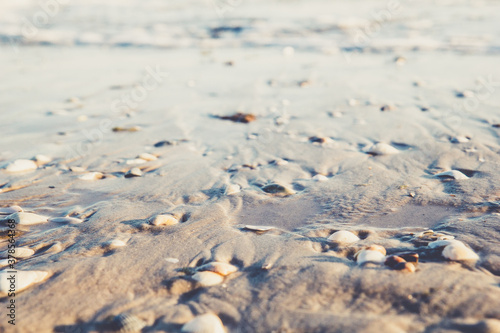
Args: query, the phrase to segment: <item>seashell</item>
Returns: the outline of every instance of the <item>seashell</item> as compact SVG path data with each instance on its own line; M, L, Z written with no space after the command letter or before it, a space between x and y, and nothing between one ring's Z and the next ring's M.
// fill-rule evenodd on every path
M125 246L126 244L126 242L122 240L118 239L114 239L104 243L103 246L109 250L110 250Z
M470 178L458 170L449 170L451 171L446 171L435 175L436 177L445 178L451 178L457 180L462 180Z
M395 268L397 264L404 263L407 262L402 257L393 255L386 258L384 264L392 268Z
M10 220L14 220L16 224L23 225L30 225L42 223L46 223L49 219L45 216L39 215L31 213L21 212L17 212L6 217L5 219Z
M124 333L132 333L141 332L146 325L144 321L137 317L133 315L127 314L121 314L114 317L111 322L110 327L113 331Z
M381 251L375 250L371 250L365 249L360 251L354 256L356 256L356 260L360 266L366 263L378 263L376 264L383 263L385 260L385 255L380 252Z
M392 111L396 110L396 107L393 105L383 105L380 109L380 111Z
M8 172L13 173L31 171L36 170L38 167L36 163L34 161L30 160L23 159L19 159L15 161L7 165L8 166L4 169Z
M324 144L329 143L333 141L332 139L328 137L324 137L313 136L308 138L308 139L311 143L320 144Z
M231 195L236 194L240 192L241 192L241 187L239 185L235 184L230 184L226 186L225 193L227 195Z
M127 172L124 177L127 178L137 177L141 177L143 173L142 172L139 168L133 168Z
M377 251L381 253L385 256L386 254L386 250L383 246L379 245L371 245L367 247L366 250L370 250Z
M165 258L166 261L170 263L175 263L173 264L178 263L179 263L179 259L175 258Z
M84 172L86 169L82 167L76 166L72 166L68 169L70 169L70 171L75 172Z
M187 323L181 328L181 332L186 333L226 333L225 329L222 322L219 317L213 314L205 314L196 317Z
M73 224L78 224L83 222L83 220L78 218L72 217L57 217L53 218L49 218L48 221L51 222L55 223L59 223L64 224L62 223Z
M455 143L465 143L469 141L470 141L470 137L468 137L463 135L459 135L459 136L454 137L450 139L450 142Z
M32 160L39 166L44 165L51 162L53 160L49 157L41 154L39 154L32 158Z
M443 250L442 254L446 259L456 261L479 260L479 256L472 250L466 246L462 243L453 243L446 246Z
M15 276L15 287L16 293L26 289L34 284L41 282L48 276L48 272L40 271L16 271L16 273L12 273L3 271L5 272L0 272L0 298L8 295L12 280L8 280L12 277L10 276Z
M140 159L147 161L152 161L157 160L157 156L154 155L149 153L142 153L137 157Z
M327 181L328 179L329 178L325 176L320 174L318 174L314 176L313 175L312 179L319 182Z
M276 160L275 159L274 164L278 166L283 166L289 164L289 162L287 160L283 159L282 160L281 158Z
M248 114L240 112L238 112L230 116L217 116L217 118L224 120L228 120L239 123L249 123L254 121L258 118L256 116L252 114Z
M141 128L140 126L122 127L118 127L120 126L112 128L113 133L114 132L136 132L141 130Z
M408 273L412 273L416 271L416 267L412 264L408 262L400 262L393 267L393 269L403 272Z
M264 232L269 231L275 228L271 226L260 226L250 225L246 225L245 224L244 229L252 231L260 232Z
M101 179L103 178L103 174L100 172L91 172L84 174L78 177L80 178L78 179L90 181L95 180Z
M0 260L0 268L6 267L12 265L10 264L15 264L17 261L17 259L13 258L9 259L4 259Z
M263 187L262 190L267 193L271 194L284 195L286 196L295 194L295 191L294 191L283 185L277 184L273 183L275 184L270 184Z
M460 241L452 239L448 240L439 240L432 242L429 243L428 246L431 249L433 249L446 246L451 244L455 244L464 245L461 241Z
M217 285L223 282L224 281L224 277L223 276L213 272L209 271L200 271L202 272L198 272L190 277L200 285L204 287L207 287Z
M17 259L20 259L27 258L31 256L35 253L35 251L29 248L25 247L16 247L13 252L9 252L9 249L2 252L1 254L1 258L9 258L9 254Z
M1 207L0 210L0 215L8 215L13 214L17 212L21 212L23 211L21 207L19 206L13 205L15 206L5 207Z
M125 161L125 164L129 165L142 164L146 163L148 161L146 160L141 158L138 158L134 159L130 159Z
M399 153L400 151L392 146L385 143L377 143L369 148L367 151L368 154L375 155L390 155Z
M354 243L360 240L360 238L351 232L346 230L339 230L328 237L328 240L332 242L340 243L345 244L349 244Z
M175 225L179 223L178 219L173 216L174 215L166 214L160 214L150 219L149 223L152 225L158 226L162 225L167 226Z
M226 276L233 273L237 271L239 269L235 266L227 263L219 262L212 262L205 264L197 268L198 271L210 271L218 274L224 276Z
M419 254L417 253L405 253L397 255L402 258L406 261L412 263L418 263L419 259Z
M465 91L460 91L456 92L456 97L463 98L469 98L474 96L474 92L470 90L463 90Z
M405 64L407 60L406 58L401 56L397 56L394 60L395 63L399 66L401 66Z

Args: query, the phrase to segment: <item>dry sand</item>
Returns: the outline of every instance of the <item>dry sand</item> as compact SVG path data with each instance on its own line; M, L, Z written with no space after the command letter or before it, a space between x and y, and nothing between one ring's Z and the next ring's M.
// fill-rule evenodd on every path
M219 316L227 332L500 332L500 127L500 72L498 52L500 48L499 1L400 1L401 8L378 25L373 15L387 9L386 1L340 1L172 2L68 2L35 35L20 36L19 21L42 10L30 1L0 3L1 76L0 207L21 206L25 211L54 218L68 216L84 220L79 224L51 222L28 226L17 225L16 245L33 249L36 254L15 264L16 270L49 272L48 278L16 294L16 326L8 324L5 307L11 298L2 298L0 330L8 332L95 332L119 330L111 318L123 313L144 322L143 332L179 332L188 321L207 312ZM358 265L354 254L372 244L384 245L388 255L410 252L420 254L415 273L404 273L380 264ZM238 268L213 286L202 286L193 279L196 268L214 261L229 263ZM431 249L428 244L439 237L456 238L477 254L480 260L447 260L441 248ZM11 173L5 168L16 159L30 159L40 153L52 159L31 172ZM336 244L326 239L337 230L349 230L361 239L352 244ZM159 214L174 215L179 224L152 226L149 220ZM246 123L220 119L238 112L253 114L257 120ZM386 143L393 154L368 154L375 143ZM355 40L360 28L379 27L361 43ZM266 193L269 184L281 184L288 193ZM455 169L463 179L435 176ZM133 168L142 169L139 177L124 177ZM1 251L9 244L4 224Z

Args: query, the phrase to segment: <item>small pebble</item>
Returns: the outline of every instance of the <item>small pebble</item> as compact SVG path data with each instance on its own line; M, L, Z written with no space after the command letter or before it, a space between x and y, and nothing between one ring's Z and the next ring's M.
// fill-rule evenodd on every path
M385 265L390 267L393 268L397 265L401 263L405 263L406 261L406 260L399 256L397 256L393 255L386 258L384 263Z
M474 96L475 95L473 91L467 90L462 91L456 92L456 97L463 98L469 98Z
M114 132L136 132L141 130L141 127L137 126L134 126L130 127L115 127L111 130Z
M396 107L393 105L383 105L380 109L380 111L392 111L396 110Z
M393 269L406 273L413 273L416 271L416 267L412 264L408 262L400 262L393 267Z
M278 184L274 183L275 184L270 184L263 187L262 190L267 193L271 194L282 195L286 196L295 194L295 191L283 185Z
M328 181L328 177L325 176L320 174L318 174L314 176L313 175L312 179L318 182L321 182Z
M146 161L152 161L157 160L157 156L154 155L149 153L142 153L137 157Z

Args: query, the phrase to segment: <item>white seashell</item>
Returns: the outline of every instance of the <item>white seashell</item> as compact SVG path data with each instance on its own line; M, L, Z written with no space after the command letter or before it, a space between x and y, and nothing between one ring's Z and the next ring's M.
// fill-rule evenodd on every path
M39 166L44 165L52 161L53 160L49 157L41 154L37 154L32 160Z
M15 206L5 207L0 208L0 215L8 215L13 214L17 212L21 212L23 211L21 207L19 206L13 205Z
M274 227L270 226L261 226L249 225L245 225L244 228L245 229L252 231L263 232L268 231L274 229Z
M286 160L282 159L277 159L274 163L279 166L283 166L288 164L290 163Z
M334 233L328 237L328 240L332 242L347 244L354 243L360 240L360 238L356 236L356 235L349 231L343 230L341 230Z
M21 212L17 212L6 217L5 219L10 220L14 220L16 224L23 225L30 225L42 223L46 223L49 219L45 216L39 215L31 213Z
M239 269L235 266L227 263L219 262L212 262L205 264L197 268L198 271L210 271L219 274L223 276L226 276L233 273L237 271Z
M31 171L36 170L38 166L37 165L34 161L30 160L23 159L19 159L7 165L6 170L8 172L13 173Z
M143 164L147 162L145 159L139 158L135 158L137 159L130 159L125 161L127 162L124 162L128 165L141 164Z
M124 177L127 178L137 177L141 177L143 173L142 172L139 168L133 168L127 172Z
M175 225L179 223L178 219L176 219L173 215L167 214L160 214L150 219L149 223L152 225L158 226L162 225L167 226Z
M109 241L108 241L104 243L104 247L111 250L117 248L122 247L126 245L126 242L122 240L118 239L114 239Z
M458 170L451 170L445 172L439 173L435 175L436 177L445 178L452 178L456 180L462 180L470 178Z
M179 262L179 259L175 258L165 258L166 261L170 263L174 263L174 264Z
M0 260L0 268L6 267L12 264L14 264L18 261L14 258L10 259L4 259Z
M364 249L366 250L362 250L357 253L357 261L359 265L362 265L369 262L374 263L384 263L385 261L385 255L380 252L381 251L374 250L370 250Z
M11 285L12 280L8 280L12 277L10 276L15 276L15 291L16 293L26 289L32 285L41 282L48 276L48 272L40 271L16 271L16 273L10 273L5 271L0 273L0 297L8 295Z
M91 172L84 174L78 177L80 178L78 179L85 180L89 181L96 180L103 178L103 174L100 172Z
M241 192L241 187L239 185L235 184L230 184L226 186L225 193L227 195L231 195L236 194L240 192Z
M9 252L9 248L1 253L1 258L9 258L9 254L17 259L20 259L27 258L31 256L35 253L35 251L29 248L25 247L16 247L13 252Z
M290 57L294 55L295 51L293 47L289 46L283 48L282 52L285 57Z
M474 260L479 260L479 256L472 250L466 246L462 243L453 243L446 246L443 250L442 254L446 259L451 260L457 261Z
M152 161L157 160L157 156L154 155L149 153L142 153L137 157L140 159L147 161Z
M201 271L203 272L198 272L191 276L193 280L198 282L201 286L205 287L217 285L223 282L224 281L224 277L223 276L213 272L209 271Z
M77 224L82 223L83 221L83 220L78 218L72 217L56 217L54 218L49 218L48 220L49 222L58 223Z
M181 328L181 332L186 333L227 333L220 318L213 314L205 314L196 317L187 323Z
M320 182L327 181L328 179L329 178L325 176L320 174L318 174L311 178L314 180Z
M452 239L448 239L450 240L439 240L431 242L428 244L428 248L433 249L446 246L452 244L458 244L462 245L464 244L460 241Z
M465 143L471 140L470 139L470 138L466 136L462 135L461 135L454 137L449 140L453 143Z
M390 155L399 153L400 151L392 146L385 143L377 143L369 148L367 151L368 154L375 155Z

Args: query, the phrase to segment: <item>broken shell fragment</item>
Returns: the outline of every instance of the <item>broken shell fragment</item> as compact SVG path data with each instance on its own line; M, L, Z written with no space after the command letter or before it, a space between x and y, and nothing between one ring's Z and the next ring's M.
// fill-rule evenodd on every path
M8 250L6 250L1 253L1 258L9 258L9 256L12 256L17 259L21 259L31 257L35 252L35 251L29 248L25 247L17 247L11 252Z
M240 192L241 192L241 187L239 185L235 184L230 184L226 186L225 190L225 194L227 195L231 195L236 194Z
M373 155L389 155L398 154L400 151L392 146L385 143L377 143L369 148L367 151L368 154Z
M101 179L103 178L103 174L100 172L91 172L84 174L80 176L79 175L79 179L83 180L87 180L89 181Z
M159 225L168 226L175 225L179 223L178 219L173 216L174 215L168 214L159 214L149 220L150 225L161 226Z
M13 205L15 206L5 207L1 207L0 210L0 215L9 215L13 214L17 212L21 212L23 211L21 207L19 206Z
M446 246L443 250L442 254L446 259L456 261L467 261L472 260L474 261L479 260L479 256L472 250L466 246L462 243L453 243Z
M139 168L133 168L127 172L124 177L127 178L137 177L141 177L143 173L142 172Z
M205 314L196 317L187 323L181 328L181 332L186 333L226 333L226 331L221 320L216 315L212 314Z
M121 314L114 317L110 325L112 330L122 333L131 333L140 332L147 325L144 321L137 317L133 315L125 314Z
M142 153L137 157L146 161L152 161L157 160L157 156L154 155L149 153Z
M225 278L221 275L210 271L200 271L202 272L198 272L191 276L191 278L203 287L207 287L217 285L223 282Z
M31 213L21 212L17 212L6 217L5 219L8 220L14 220L15 223L21 225L31 225L35 224L46 223L49 219L45 216L39 215Z
M328 240L332 242L340 243L345 244L349 244L354 243L360 240L360 238L351 232L346 230L339 230L328 237Z
M56 217L54 218L49 218L48 220L49 222L58 223L65 224L63 223L72 224L78 224L83 222L83 220L78 218L72 217Z
M19 159L7 165L5 169L7 172L14 173L32 171L37 169L38 167L36 163L34 161L25 159Z
M440 173L439 173L434 176L441 178L449 178L457 180L462 180L470 178L458 170L449 170L451 171L447 171Z
M118 239L114 239L104 243L103 246L109 250L110 250L122 247L126 245L126 242L122 240Z
M208 271L216 273L223 276L226 276L233 273L237 271L239 269L235 266L227 263L219 262L212 262L205 264L197 268L198 271Z
M16 283L16 293L26 289L32 285L44 281L48 275L48 272L40 271L17 271L14 273L0 272L0 297L6 296L9 292L11 282L10 282L9 278L14 275Z
M269 231L275 228L271 226L261 226L249 225L245 225L244 228L245 229L250 231L263 232Z

